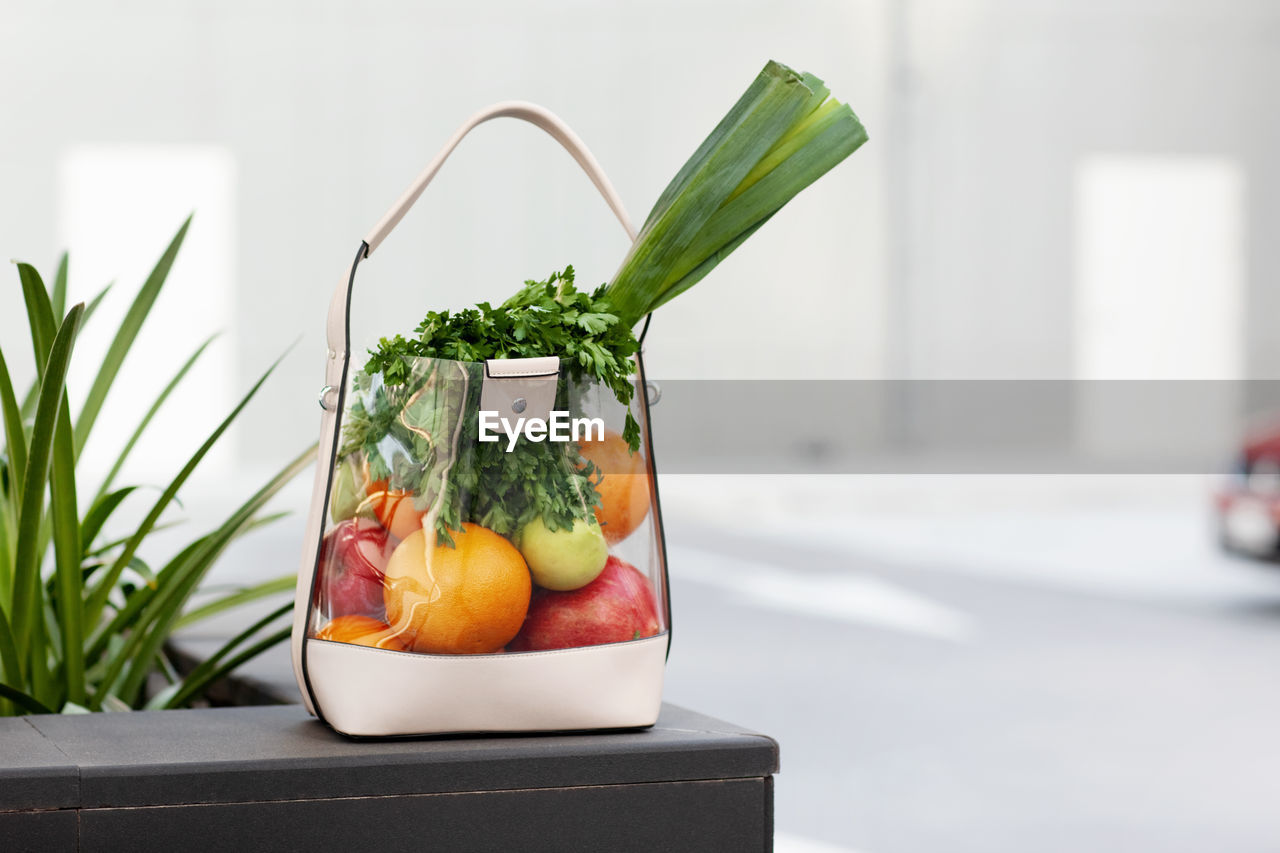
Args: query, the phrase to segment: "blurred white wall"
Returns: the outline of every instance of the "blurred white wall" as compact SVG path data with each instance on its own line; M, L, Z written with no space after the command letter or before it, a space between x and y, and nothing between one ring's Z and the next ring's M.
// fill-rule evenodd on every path
M235 385L237 217L235 157L224 147L205 145L75 145L62 153L58 165L58 234L61 245L75 247L73 298L92 298L91 287L112 281L111 289L84 327L78 343L82 357L74 360L68 381L77 411L101 367L100 359L87 357L106 352L130 305L130 300L157 260L139 252L130 237L137 234L166 235L196 207L201 227L187 233L171 273L175 286L162 291L146 330L130 352L131 367L102 409L81 464L106 471L142 420L147 400L156 399L195 351L216 335L147 427L146 439L136 448L132 471L149 479L173 474L175 457L189 454L205 439L209 427L231 410L242 393ZM205 465L224 468L238 459L236 443L228 437L212 449ZM192 429L193 412L206 429Z
M243 420L236 446L247 463L275 460L314 439L324 346L321 333L328 296L365 233L467 114L496 100L519 98L542 103L566 119L594 150L638 222L671 176L770 57L816 72L865 119L875 140L886 124L885 10L881 2L649 2L645 4L330 2L180 4L135 2L31 4L8 8L0 42L0 106L8 132L0 135L0 250L50 270L61 247L59 170L68 152L84 146L219 146L233 159L236 184L230 336L233 389L243 389L291 343L301 341ZM652 328L650 371L659 376L877 376L884 370L882 301L886 283L885 144L873 143L793 204L700 287L664 309ZM587 180L552 142L531 128L504 121L480 128L457 153L412 213L361 272L356 332L374 336L413 329L425 310L506 296L521 282L572 262L586 284L607 280L624 253L626 240ZM175 213L164 227L129 216L103 216L98 244L116 244L131 258L114 300L131 293L182 218ZM196 310L198 280L177 270L151 334L188 330L193 344L211 319ZM0 335L10 360L29 359L15 278L0 294ZM73 295L89 295L103 283L96 260L79 279L76 246L72 246ZM169 373L175 366L133 359L125 369ZM211 427L225 409L184 414ZM197 209L191 239L208 227Z
M1208 157L1243 175L1237 251L1240 329L1223 361L1254 377L1275 374L1280 345L1269 320L1280 312L1280 245L1268 237L1280 221L1280 121L1269 107L1269 82L1280 76L1280 7L1255 0L1072 2L1064 0L805 0L491 3L315 2L184 4L136 1L11 5L0 33L0 251L50 270L68 232L59 181L70 151L117 146L207 146L226 152L234 175L231 274L223 301L232 311L219 359L234 370L232 394L243 389L292 342L299 341L238 431L237 458L250 465L279 460L315 436L327 298L364 234L460 121L480 106L510 97L534 100L561 114L592 147L638 221L669 178L769 57L816 72L866 120L871 143L790 206L696 289L661 310L650 337L650 373L657 377L778 377L1069 378L1076 372L1080 332L1073 318L1081 272L1076 176L1089 157ZM361 272L356 330L363 338L413 328L425 309L501 297L521 281L572 262L586 284L608 279L626 247L620 231L570 160L536 130L504 122L484 126L461 148L409 217ZM119 246L120 301L180 223L176 211L164 226L129 215L102 216L95 244ZM194 342L218 313L202 310L201 277L180 268L159 311L160 340L180 329ZM0 292L0 342L19 373L29 362L15 274ZM73 244L73 294L88 295L103 283L101 257L78 264ZM183 413L192 426L212 427L222 406ZM168 373L177 365L134 360L125 369ZM209 225L197 209L192 239Z
M1237 272L1242 276L1242 317L1228 361L1253 378L1280 374L1280 340L1270 329L1280 303L1280 245L1270 237L1280 223L1280 175L1274 153L1280 143L1280 121L1269 107L1271 82L1280 76L1280 54L1276 50L1280 5L1253 0L1068 2L1064 0L915 0L895 6L903 17L903 72L891 102L905 105L900 181L903 211L896 220L891 298L901 300L891 362L897 375L1007 378L1074 377L1079 333L1073 314L1083 266L1100 260L1082 255L1093 244L1161 240L1163 223L1113 220L1125 233L1080 240L1077 177L1082 166L1100 155L1160 163L1179 158L1209 159L1243 176L1243 209L1235 212L1242 233L1232 256L1198 282L1189 270L1173 285L1192 301L1214 302L1213 290ZM1136 358L1125 355L1104 378L1185 378L1184 372L1130 370ZM1152 279L1167 274L1169 264L1158 264L1112 286L1149 292ZM1163 202L1193 222L1199 198L1191 185ZM1181 310L1157 299L1149 305L1158 324L1161 312ZM1148 343L1139 333L1129 345L1138 350ZM1215 378L1233 378L1230 371L1214 371Z

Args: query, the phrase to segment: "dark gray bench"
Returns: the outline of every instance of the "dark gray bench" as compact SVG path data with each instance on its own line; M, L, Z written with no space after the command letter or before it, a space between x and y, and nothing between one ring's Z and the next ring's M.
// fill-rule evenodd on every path
M654 729L630 732L368 741L349 741L309 718L299 705L0 719L0 851L244 851L249 850L348 851L646 851L769 851L772 846L772 776L778 768L778 746L772 739L669 704Z

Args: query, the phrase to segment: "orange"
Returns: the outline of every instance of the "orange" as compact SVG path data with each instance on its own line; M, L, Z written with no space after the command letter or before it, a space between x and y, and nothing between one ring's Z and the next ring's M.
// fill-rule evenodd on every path
M346 615L337 617L326 624L316 635L317 639L361 645L398 651L407 651L406 647L387 624L375 618L361 615Z
M525 560L512 544L494 531L466 522L463 532L452 534L456 547L435 544L434 531L430 541L421 527L404 539L392 554L385 571L384 597L389 624L414 652L444 654L481 654L499 652L520 630L528 608L533 585Z
M421 529L421 520L426 511L415 509L412 493L402 490L387 490L385 481L378 481L371 484L367 502L380 524L399 540L409 536L413 531Z
M426 510L415 509L412 492L403 489L391 490L387 479L372 480L367 462L364 466L365 491L368 499L361 506L372 510L379 522L398 539L403 539L419 527Z
M583 441L578 448L585 459L594 463L604 476L596 488L601 497L601 504L596 510L596 517L609 545L617 544L631 534L644 520L650 510L650 491L644 456L641 452L631 453L628 445L621 435L606 430L602 440Z

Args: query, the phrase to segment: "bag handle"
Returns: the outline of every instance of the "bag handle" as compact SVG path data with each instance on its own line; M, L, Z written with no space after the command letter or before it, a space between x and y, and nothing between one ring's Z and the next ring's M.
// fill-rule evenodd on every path
M377 249L413 205L463 138L477 126L492 119L503 117L515 118L531 123L551 136L574 158L596 187L633 242L637 233L616 191L596 159L578 136L558 117L543 107L525 101L508 101L495 104L474 114L465 122L366 236L349 274L344 277L335 290L329 309L327 327L327 342L330 355L344 360L350 344L348 323L351 289L354 279L355 266Z

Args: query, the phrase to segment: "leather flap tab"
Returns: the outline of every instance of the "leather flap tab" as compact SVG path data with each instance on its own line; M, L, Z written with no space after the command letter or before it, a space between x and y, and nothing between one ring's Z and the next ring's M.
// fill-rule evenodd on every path
M513 418L518 417L548 420L555 401L560 359L555 356L517 359L490 359L485 362L485 372L481 391L480 406L482 411L496 411L499 417Z

